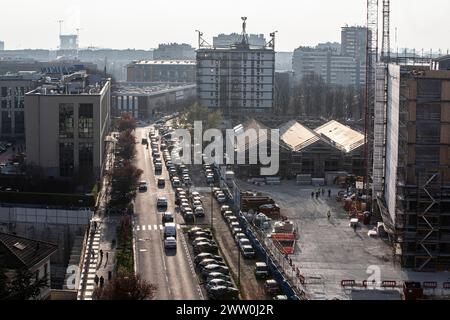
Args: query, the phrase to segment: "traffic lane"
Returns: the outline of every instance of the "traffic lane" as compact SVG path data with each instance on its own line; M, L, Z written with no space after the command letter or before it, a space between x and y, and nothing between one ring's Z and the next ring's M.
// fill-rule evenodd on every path
M161 246L162 250L160 258L163 262L167 279L167 283L172 299L179 300L198 300L202 297L199 293L198 284L192 272L191 263L186 253L182 237L177 237L177 251L165 250L163 240L164 236L162 230L160 230ZM153 177L149 180L150 186L149 191L155 194L155 198L165 196L168 201L168 206L166 210L156 210L156 203L154 207L157 213L156 223L162 227L162 218L161 214L166 211L175 213L175 222L178 224L184 224L182 217L176 213L174 201L175 201L174 192L171 185L167 168L163 164L163 169L159 174L154 174L153 159L148 150L148 165L151 169ZM157 179L160 177L164 178L166 183L163 189L157 186Z
M177 251L171 250L167 251L165 257L168 273L169 284L173 292L173 296L175 300L198 300L202 298L199 285L197 281L193 267L193 264L187 251L187 245L183 237L181 228L177 230ZM168 201L168 206L167 211L174 213L175 224L179 225L184 225L184 220L180 213L176 211L175 198L175 194L171 185L169 177L169 174L165 165L163 165L163 169L160 176L166 180L165 188L157 189L158 196L165 196Z
M137 196L135 203L136 221L135 225L139 227L140 231L136 231L136 260L137 270L143 278L156 285L157 289L155 296L155 300L167 300L172 299L172 294L170 289L165 261L160 257L164 254L161 235L157 230L149 230L148 226L159 226L160 222L158 216L155 212L156 204L156 185L148 149L141 144L138 144L136 161L138 168L144 170L142 180L148 181L148 191ZM138 130L136 136L140 140L146 135L147 129ZM146 230L143 230L143 226L147 226Z

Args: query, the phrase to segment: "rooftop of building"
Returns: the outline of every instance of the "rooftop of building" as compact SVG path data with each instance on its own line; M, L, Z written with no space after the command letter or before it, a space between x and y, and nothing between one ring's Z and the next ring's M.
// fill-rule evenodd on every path
M34 71L20 71L16 73L7 73L3 75L0 75L0 81L4 81L25 80L38 80L42 78L44 74Z
M51 256L57 249L56 245L46 242L34 240L5 233L0 233L0 265L10 268L25 268L29 269Z
M110 79L104 80L100 80L94 83L90 83L89 78L90 75L85 71L79 71L66 75L62 75L62 77L58 79L47 79L46 82L31 92L27 93L27 95L44 95L48 96L67 95L100 95L105 87L106 84L110 82Z
M196 60L142 60L140 61L136 61L130 64L133 65L196 65Z
M224 52L231 51L240 51L244 52L253 51L275 52L273 48L270 48L266 46L244 45L246 46L237 45L234 45L230 46L226 46L220 47L222 46L217 46L203 47L197 50L198 52L205 51L219 51Z
M299 151L312 144L320 140L320 136L312 130L302 125L296 121L292 120L287 123L280 128L280 138L282 142L286 144L288 148L294 151Z
M357 131L334 120L331 121L316 129L314 131L323 136L329 139L332 144L340 150L348 153L353 151L364 145L365 141L365 138L363 134Z

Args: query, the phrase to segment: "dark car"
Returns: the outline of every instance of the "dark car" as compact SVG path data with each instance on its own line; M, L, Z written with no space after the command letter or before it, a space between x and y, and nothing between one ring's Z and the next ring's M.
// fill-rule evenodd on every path
M208 265L210 265L214 264L226 267L226 265L222 262L218 261L214 259L204 259L196 266L201 269L202 269Z
M234 287L233 283L230 283L232 282L221 279L213 279L209 281L208 281L205 287L207 291L210 291L212 288L220 286L230 287Z
M208 292L208 297L212 300L238 300L239 296L239 292L236 288L223 286L212 287Z
M174 222L174 215L170 212L165 212L162 216L162 224Z
M163 178L158 178L158 187L163 188L165 187L165 179Z
M214 255L210 253L202 253L195 256L194 261L194 262L196 265L200 263L202 261L206 259L213 259L217 261L222 262L223 260L223 258L217 255Z
M255 265L254 273L256 278L261 279L266 279L269 275L269 270L267 264L263 262L256 262Z
M203 242L198 244L193 248L194 254L205 253L219 254L218 253L218 249L217 245L212 244L208 242Z
M277 282L275 281L276 280L270 279L265 281L264 287L265 293L270 296L275 296L279 294L280 293L280 289Z
M213 238L211 232L207 231L196 231L191 237L191 239L202 238L207 238L208 240L212 240Z
M207 278L209 274L213 272L217 272L222 273L228 275L229 273L229 268L225 266L216 264L211 264L206 266L201 269L201 273L204 278Z

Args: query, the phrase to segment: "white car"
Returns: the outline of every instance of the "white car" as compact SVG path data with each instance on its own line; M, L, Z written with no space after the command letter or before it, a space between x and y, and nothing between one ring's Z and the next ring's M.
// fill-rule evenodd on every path
M177 247L177 243L176 238L172 237L169 237L164 240L164 245L165 249L176 249Z
M193 202L193 206L194 208L197 207L202 207L202 202L197 200L194 200Z

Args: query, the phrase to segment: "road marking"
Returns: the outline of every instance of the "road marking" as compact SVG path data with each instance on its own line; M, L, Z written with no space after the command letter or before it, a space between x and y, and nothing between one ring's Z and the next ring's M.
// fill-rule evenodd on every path
M148 231L151 231L152 229L151 225L148 225L147 227Z
M136 228L137 231L140 231L140 227L139 224Z
M154 230L157 231L158 230L158 226L156 225L154 225Z
M161 225L159 225L160 230L162 231L163 230L163 226Z
M146 226L144 224L142 227L142 231L146 231Z
M147 252L149 250L145 249L141 249L138 251L143 252Z
M178 223L177 225L177 229L181 229L181 227Z

